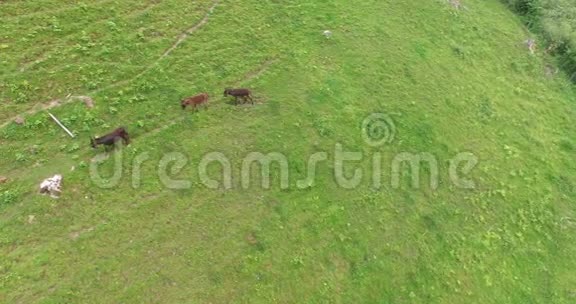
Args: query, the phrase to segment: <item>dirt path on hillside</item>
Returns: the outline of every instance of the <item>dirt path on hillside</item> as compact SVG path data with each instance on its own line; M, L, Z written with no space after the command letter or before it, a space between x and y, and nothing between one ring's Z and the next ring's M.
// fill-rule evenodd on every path
M88 107L94 107L94 102L92 98L88 96L79 95L77 96L69 96L63 99L56 99L46 103L39 103L34 106L29 110L19 114L7 120L7 121L0 125L0 129L3 128L14 121L26 115L33 115L39 112L47 110L54 108L77 101L82 101Z
M183 43L188 38L208 23L210 17L220 2L220 0L215 0L208 11L200 21L191 27L185 30L182 34L178 36L175 42L159 57L153 62L147 66L139 73L130 79L119 81L102 88L94 90L88 92L88 95L92 95L113 88L125 85L143 76L153 68L159 64L163 59L167 57ZM39 112L61 106L72 102L77 99L86 100L93 100L88 96L81 95L77 96L69 96L65 98L52 100L48 102L40 103L36 104L30 109L15 116L0 124L0 129L5 127L20 117L25 116L33 115Z

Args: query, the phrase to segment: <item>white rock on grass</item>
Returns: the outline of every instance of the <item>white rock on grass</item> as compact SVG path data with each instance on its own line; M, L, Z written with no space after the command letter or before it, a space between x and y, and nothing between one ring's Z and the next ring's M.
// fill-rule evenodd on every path
M42 194L47 194L51 196L53 198L58 198L61 192L61 188L62 176L63 175L57 174L52 177L46 179L40 184L40 188L39 192Z

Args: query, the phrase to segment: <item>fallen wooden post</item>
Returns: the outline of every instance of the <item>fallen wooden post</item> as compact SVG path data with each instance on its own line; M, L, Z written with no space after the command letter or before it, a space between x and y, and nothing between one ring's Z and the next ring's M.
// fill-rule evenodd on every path
M49 112L48 111L49 116L65 131L67 132L67 134L73 138L75 138L74 134L63 125L54 115Z

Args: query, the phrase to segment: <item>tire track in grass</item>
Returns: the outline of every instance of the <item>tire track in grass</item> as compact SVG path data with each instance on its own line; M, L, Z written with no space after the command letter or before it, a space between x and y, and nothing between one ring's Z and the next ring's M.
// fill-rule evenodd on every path
M280 60L278 58L274 58L268 60L263 63L256 69L248 73L245 78L235 83L235 87L243 83L246 83L251 81L259 77L263 74L274 64Z
M220 2L220 0L215 0L201 21L185 31L177 37L177 39L161 56L139 73L130 79L120 81L99 89L88 91L87 95L91 95L99 93L103 91L125 85L141 77L159 64L162 60L168 56L175 50L189 37L208 23L209 18ZM61 99L56 99L46 103L41 103L37 104L27 111L21 113L9 119L0 125L0 129L5 127L19 117L26 115L33 115L45 110L64 105L72 102L79 97L84 98L91 98L88 96L81 95L83 96L71 96Z

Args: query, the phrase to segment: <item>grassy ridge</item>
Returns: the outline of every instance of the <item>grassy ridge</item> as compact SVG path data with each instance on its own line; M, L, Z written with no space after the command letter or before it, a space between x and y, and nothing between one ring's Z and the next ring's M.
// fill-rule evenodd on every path
M79 135L77 141L68 139L40 113L28 117L25 127L11 124L0 131L0 170L14 180L0 186L0 302L16 303L111 302L214 302L571 303L574 279L573 201L575 197L574 159L573 92L563 79L547 80L543 72L544 62L519 46L524 34L515 19L498 1L468 1L466 11L455 11L443 1L365 1L361 3L285 1L221 1L206 24L141 77L131 79L158 59L182 31L201 21L212 2L169 1L160 3L87 1L83 12L75 8L64 11L53 0L41 3L51 13L27 19L19 15L36 5L30 2L1 3L1 15L14 21L2 25L1 90L0 119L8 119L39 102L74 94L92 95L97 106L89 111L78 102L51 110ZM196 166L206 152L220 151L230 158L237 176L242 158L252 151L284 153L290 160L290 174L303 178L308 156L321 150L332 154L336 143L368 155L380 150L385 156L384 189L373 191L368 180L352 191L337 187L330 164L320 165L315 187L298 191L293 182L290 190L252 188L242 191L236 178L232 191L210 190L200 185ZM119 125L126 125L135 139L123 152L126 173L118 189L96 189L89 177L87 167L95 153L87 148L88 137ZM440 160L440 190L410 188L407 178L401 190L390 187L389 162L400 152L430 152ZM374 112L387 113L396 121L397 137L393 144L374 149L365 145L360 128L363 118ZM177 151L189 155L190 163L178 176L194 182L191 190L168 191L157 177L157 164L164 154ZM461 151L472 151L482 161L472 176L479 186L473 191L455 189L448 180L448 160ZM236 83L254 88L260 104L253 107L232 107L219 97L223 87ZM37 182L56 171L65 174L64 196L57 201L35 195ZM201 90L214 96L210 109L194 114L180 112L178 99ZM152 159L144 164L141 188L131 188L131 162L142 151ZM331 28L335 38L326 41L320 32ZM367 170L371 165L367 158L357 165ZM153 131L174 121L179 122L159 132ZM117 87L108 87L120 80L129 80ZM113 167L109 158L104 169Z

